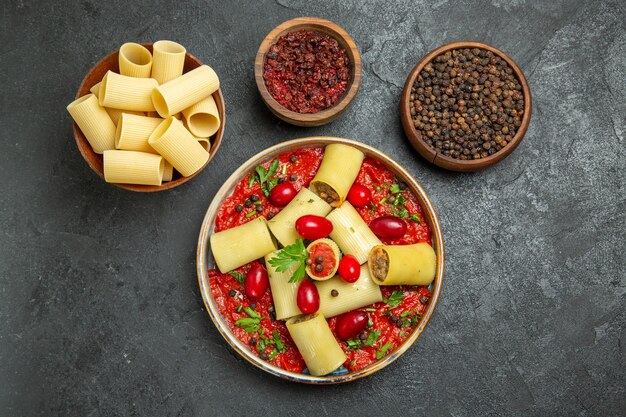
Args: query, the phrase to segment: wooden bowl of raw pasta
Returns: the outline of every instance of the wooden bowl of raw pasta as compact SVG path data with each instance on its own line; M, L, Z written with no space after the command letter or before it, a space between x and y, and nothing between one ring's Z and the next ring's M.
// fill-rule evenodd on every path
M370 146L351 140L332 137L309 137L284 142L269 148L252 157L233 172L213 198L202 223L196 254L197 272L200 290L206 309L214 324L229 346L251 364L263 371L290 381L309 384L335 384L349 382L372 374L388 366L402 355L414 344L426 327L435 309L442 289L445 257L442 230L436 213L426 193L414 177L398 163L382 152ZM422 208L423 221L431 231L431 243L436 256L434 279L428 287L430 299L418 321L398 346L373 362L362 368L346 372L338 370L322 376L288 370L260 357L249 345L240 339L221 310L225 305L224 293L219 286L218 293L213 290L216 284L216 275L212 275L218 266L211 243L215 233L221 207L242 190L242 183L248 183L247 176L262 164L266 164L286 153L299 152L300 157L304 158L303 153L330 144L339 144L354 147L393 174L397 180L406 184L405 190L410 191ZM266 313L263 299L257 299L254 309L265 317ZM253 224L264 219L256 217L244 225L252 228L258 226ZM363 298L366 290L362 287L360 294ZM234 299L230 294L226 289L227 298ZM251 245L259 242L250 240ZM240 303L247 303L242 297ZM248 195L250 190L244 189ZM277 314L283 314L274 309ZM410 366L410 362L403 365Z
M146 185L111 183L117 187L136 192L152 192L161 191L173 188L185 183L194 177L204 169L215 155L219 149L223 136L225 124L225 110L224 101L221 89L212 94L220 116L220 125L216 133L201 142L204 147L209 149L209 158L203 166L192 174L185 177L175 171L171 181L165 182L160 185ZM103 58L90 69L81 83L75 97L77 99L90 93L90 89L101 81L107 71L119 72L119 50L115 50ZM74 136L78 149L91 169L104 180L103 155L95 152L78 125L74 121L73 126ZM187 52L185 56L183 74L204 65L199 59ZM153 43L142 43L151 53L153 50Z

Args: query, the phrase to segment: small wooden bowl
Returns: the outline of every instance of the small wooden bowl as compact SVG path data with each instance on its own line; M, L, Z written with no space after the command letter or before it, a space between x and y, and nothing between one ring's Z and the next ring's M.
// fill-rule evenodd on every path
M342 114L352 102L360 86L362 75L362 64L360 54L354 41L346 31L331 21L318 18L302 17L287 21L279 25L270 32L262 42L258 50L255 61L255 78L258 89L265 103L276 116L290 124L307 127L324 125L334 120ZM289 32L297 31L302 29L318 31L333 37L346 52L350 60L350 80L345 94L334 106L316 113L303 114L289 110L277 102L268 91L263 77L265 56L271 46L277 42L278 38Z
M446 44L435 49L425 56L411 71L405 83L400 104L400 116L405 133L412 145L425 159L442 168L462 172L469 172L482 169L497 163L505 158L514 151L525 135L531 119L532 101L530 90L526 79L523 73L516 63L507 55L498 49L485 43L470 41L460 41ZM461 160L453 158L438 152L422 140L421 133L414 127L410 112L410 99L411 89L417 77L427 63L431 62L435 57L451 49L476 48L490 51L504 59L513 70L522 87L524 99L524 113L521 124L514 137L504 148L490 156L476 160Z
M203 167L190 176L186 177L179 176L168 182L164 182L161 186L111 183L116 186L127 190L139 192L153 192L167 190L178 186L190 180L206 167L216 153L221 143L224 131L225 121L225 110L222 92L219 88L213 95L220 115L221 124L217 132L212 137L212 145L209 158ZM119 65L118 61L119 49L104 57L91 68L82 81L76 95L76 99L90 92L91 87L101 81L108 70L119 72ZM76 123L73 123L73 130L76 143L80 152L92 170L104 180L103 163L103 156L94 152L89 143ZM185 59L184 73L194 69L203 64L200 60L187 52ZM151 53L153 43L142 43Z
M379 150L368 145L344 138L317 136L296 139L280 143L264 150L252 157L236 169L217 192L208 208L201 227L196 254L198 282L205 307L217 329L231 347L247 361L261 370L290 381L309 384L337 384L353 381L370 375L388 366L406 352L416 341L425 329L435 310L442 290L444 272L445 256L443 234L437 214L425 191L411 173L394 160ZM383 358L374 362L359 370L340 374L334 373L324 376L318 376L288 371L261 359L250 350L249 346L238 339L221 313L210 286L208 271L217 267L210 247L210 237L214 232L217 214L225 199L230 196L238 183L258 165L275 158L282 153L302 148L326 146L334 143L345 144L359 149L367 156L380 161L395 174L398 179L404 182L419 201L432 233L432 245L437 256L436 273L431 289L432 293L431 298L419 322L405 341Z

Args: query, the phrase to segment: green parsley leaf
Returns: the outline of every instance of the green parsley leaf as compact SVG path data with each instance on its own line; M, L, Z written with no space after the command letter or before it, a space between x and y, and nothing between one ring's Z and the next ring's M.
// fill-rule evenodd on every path
M356 362L356 359L354 359L350 361L349 366L355 366Z
M257 178L256 175L251 175L249 179L249 183L248 184L249 188L252 188L255 183L257 182Z
M349 350L354 350L358 349L362 347L362 342L358 339L347 339L346 342L347 346L345 347Z
M387 353L389 349L393 347L393 344L391 343L387 343L381 347L376 353L376 359L380 359L384 357Z
M407 209L403 206L398 208L394 207L392 211L392 214L402 219L406 219L407 218L409 214Z
M284 353L286 350L284 343L278 332L279 331L274 330L272 334L273 334L273 340L276 347L280 353Z
M277 356L278 352L276 348L274 348L270 354L269 353L268 360L272 360Z
M260 330L260 319L256 318L241 318L235 322L235 325L242 328L247 332L250 333L254 333Z
M364 346L373 346L380 336L382 331L378 330L374 330L369 333L367 339L364 344Z
M410 220L416 222L420 224L422 224L422 221L418 214L412 214L409 219Z
M405 331L403 330L399 332L398 336L400 337L404 337L405 335Z
M245 281L245 276L241 273L236 271L232 271L228 273L230 275L243 285Z
M387 200L387 197L385 197L379 201L379 204L385 204Z
M266 349L266 345L265 341L261 338L259 338L259 339L257 342L257 350L260 354L261 353Z
M299 264L289 281L291 283L296 283L301 281L305 277L306 260L308 256L308 253L305 247L302 239L298 239L294 244L285 247L276 253L276 255L269 260L269 264L275 268L277 272L284 272L295 265Z
M244 310L251 318L260 319L261 319L261 315L257 312L249 307L245 307Z
M383 298L383 302L387 303L391 309L398 307L401 303L403 299L404 294L402 290L395 290L387 300L387 298Z
M399 185L395 183L391 185L390 190L389 188L390 193L395 194L401 193L402 191Z
M407 200L405 196L401 195L398 195L395 199L392 204L396 207L402 206L403 207Z
M277 184L278 180L272 178L277 171L279 167L279 160L273 160L270 165L268 169L261 165L255 167L256 176L254 180L259 182L262 190L265 195L269 197L269 191ZM250 186L254 184L253 180L250 178L249 183Z

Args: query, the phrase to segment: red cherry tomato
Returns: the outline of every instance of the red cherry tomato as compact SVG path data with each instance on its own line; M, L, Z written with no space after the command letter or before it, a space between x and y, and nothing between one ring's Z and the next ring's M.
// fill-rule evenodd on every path
M320 302L319 295L317 288L313 283L312 280L306 279L301 282L298 288L297 297L297 305L300 310L303 314L310 314L314 313L318 311Z
M337 317L335 331L336 329L337 336L344 340L354 338L366 328L369 318L366 312L354 310L343 314Z
M357 259L352 255L344 255L339 264L338 268L338 272L342 279L348 283L352 283L357 281L360 275L360 265Z
M355 207L360 207L358 208L366 207L370 203L371 197L371 191L366 187L362 185L354 183L350 189L347 196L348 201Z
M269 198L272 204L278 207L283 207L287 205L295 197L297 193L294 187L291 183L287 182L275 185L270 192Z
M299 217L295 224L296 231L304 238L310 240L314 240L326 237L332 232L333 228L332 222L323 217L315 215L306 215Z
M371 222L369 226L373 233L380 238L388 238L393 239L400 238L404 236L407 230L407 224L401 219L397 217L393 216L384 216L376 219Z
M251 299L255 300L263 296L267 289L269 284L268 274L264 267L259 263L255 263L250 269L246 275L245 282L244 286L246 295Z

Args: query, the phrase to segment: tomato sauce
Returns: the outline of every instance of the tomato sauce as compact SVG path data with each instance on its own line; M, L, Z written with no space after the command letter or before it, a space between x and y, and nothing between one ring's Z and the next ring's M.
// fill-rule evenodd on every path
M284 321L271 320L273 305L270 288L260 299L253 301L246 297L243 284L232 275L239 275L240 280L256 261L237 269L233 274L222 274L216 270L209 270L209 280L212 293L222 315L236 336L254 352L273 364L289 371L302 372L306 366L289 334ZM371 337L357 346L337 338L347 356L344 366L350 371L359 370L392 352L409 337L425 310L431 294L427 287L409 286L381 286L384 301L359 309L367 312L370 320L367 332ZM393 174L380 162L369 157L364 160L355 182L368 187L372 193L372 205L357 210L366 223L385 215L398 215L401 208L388 203L390 197L404 196L403 206L406 210L407 233L401 239L383 239L384 244L409 244L421 242L431 243L431 231L426 221L423 210L416 197L408 190L398 192L398 183ZM215 230L220 231L243 224L259 216L270 218L270 213L276 214L282 209L272 205L264 194L258 181L251 185L250 178L255 173L249 173L236 186L232 195L226 199L218 211ZM288 180L290 176L295 175L293 184L297 191L308 186L318 169L325 149L321 148L307 148L281 154L277 158L280 164L276 174ZM237 320L250 318L245 309L253 303L260 318L257 331L251 333L236 324ZM264 210L256 213L255 206L238 211L235 206L240 205L253 194L257 195ZM273 342L259 346L259 339L273 339L273 331L277 333L283 345L280 353ZM331 318L327 321L334 334L336 318ZM268 170L271 161L262 165Z
M309 267L311 273L317 278L328 276L337 264L337 261L334 253L331 247L325 243L322 242L314 245L310 245L307 249L309 250L311 264ZM318 263L315 259L320 255L322 258L322 262ZM316 267L318 264L322 265L321 271L317 271Z

